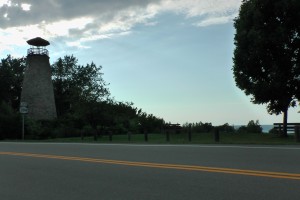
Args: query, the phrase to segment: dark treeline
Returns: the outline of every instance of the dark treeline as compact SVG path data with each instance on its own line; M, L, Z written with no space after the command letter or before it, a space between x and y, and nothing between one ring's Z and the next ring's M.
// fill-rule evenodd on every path
M27 138L35 139L92 135L97 139L98 136L111 133L116 134L134 133L151 132L159 132L164 125L164 120L151 114L148 114L137 108L130 102L119 102L110 97L108 85L103 78L102 67L92 63L84 65L79 65L77 59L73 56L66 56L59 59L51 65L54 91L58 118L56 120L48 121L43 120L37 121L31 120L26 118L25 130ZM0 139L15 139L21 137L21 117L19 113L20 98L21 94L23 77L26 66L26 58L15 58L8 56L1 60L0 67Z
M206 133L213 132L216 128L222 133L262 133L262 128L258 120L254 121L255 120L250 120L246 126L241 126L237 129L235 129L233 125L230 125L227 123L224 124L219 126L213 126L212 123L204 123L200 122L194 123L185 123L182 128L185 132L189 131L190 128L193 133Z

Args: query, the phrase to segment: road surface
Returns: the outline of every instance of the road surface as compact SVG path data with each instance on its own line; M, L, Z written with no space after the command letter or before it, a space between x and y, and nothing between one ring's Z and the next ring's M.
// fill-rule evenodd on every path
M4 200L65 200L70 199L74 200L85 199L91 200L96 199L183 199L222 199L226 200L241 199L257 200L276 199L300 199L300 146L257 146L203 145L141 145L107 144L20 143L2 143L0 145L0 197Z

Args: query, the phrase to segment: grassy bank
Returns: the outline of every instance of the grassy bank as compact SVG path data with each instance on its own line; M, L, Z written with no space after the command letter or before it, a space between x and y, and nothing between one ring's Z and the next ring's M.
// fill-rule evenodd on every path
M37 140L43 142L68 142L99 143L125 143L140 144L138 143L147 144L145 143L154 144L254 144L283 145L293 145L300 144L296 142L294 136L290 136L287 138L283 138L277 135L269 134L253 134L245 133L247 134L229 133L220 133L220 142L215 142L213 133L193 133L191 142L188 139L188 134L183 133L179 134L170 134L170 139L168 142L166 139L166 135L162 134L148 134L148 141L146 142L143 134L135 134L131 135L131 139L129 140L127 135L112 135L112 142L107 135L98 137L97 141L94 140L94 137L86 137L83 139L79 137L73 138L59 138L43 140Z

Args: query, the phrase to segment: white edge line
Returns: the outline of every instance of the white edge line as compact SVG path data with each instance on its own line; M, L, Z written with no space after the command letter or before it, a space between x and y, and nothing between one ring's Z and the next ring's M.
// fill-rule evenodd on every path
M299 147L289 146L264 146L258 145L260 146L250 145L244 145L246 146L238 145L208 145L198 144L200 145L194 144L144 144L128 144L114 143L110 144L104 143L67 143L60 142L62 143L42 142L0 142L0 147L2 143L3 144L20 144L25 145L23 144L30 145L76 145L97 146L118 146L139 147L183 147L204 148L227 148L248 149L268 149L289 150L300 150L300 145Z

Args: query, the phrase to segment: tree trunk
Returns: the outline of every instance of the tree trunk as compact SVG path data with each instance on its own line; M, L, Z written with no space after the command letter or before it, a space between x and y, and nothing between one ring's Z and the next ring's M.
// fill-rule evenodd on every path
M287 128L288 114L288 108L286 108L286 109L283 113L283 131L282 136L284 137L288 137L287 132Z

